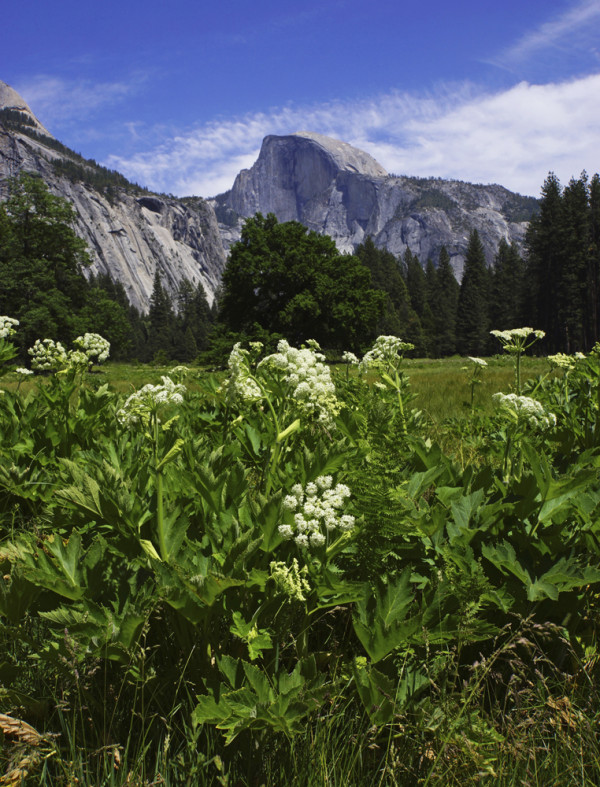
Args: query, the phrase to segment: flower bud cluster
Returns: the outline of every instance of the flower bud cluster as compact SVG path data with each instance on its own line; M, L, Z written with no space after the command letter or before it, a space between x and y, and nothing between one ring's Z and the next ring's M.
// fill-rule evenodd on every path
M358 357L351 351L345 351L342 355L342 362L346 363L350 365L358 365L359 361Z
M402 341L399 337L391 335L381 335L376 340L372 348L364 355L360 364L361 371L365 371L369 368L388 369L396 369L398 366L405 352L414 349L414 344Z
M62 369L69 365L68 355L63 345L59 342L55 342L51 339L38 339L31 348L28 349L28 354L32 357L31 365L34 370L41 371L57 370Z
M19 321L13 318L5 316L0 316L0 339L8 338L15 333L15 328L19 325Z
M85 353L89 363L95 357L97 363L102 363L108 358L110 349L110 343L100 335L96 333L86 333L82 336L77 337L74 341L75 346L81 351Z
M267 366L283 372L285 381L291 390L291 395L300 414L306 417L313 418L328 426L340 410L340 404L337 400L335 386L331 378L329 367L324 362L326 357L317 351L319 345L313 340L309 341L310 346L300 349L291 347L285 339L278 341L278 352L263 359L257 367Z
M334 487L331 475L317 477L316 482L309 482L304 489L299 483L293 486L290 494L284 498L284 508L293 513L293 525L283 524L278 527L279 534L285 539L294 539L297 545L307 548L311 546L319 547L326 543L326 534L334 530L349 531L354 527L355 520L353 516L342 513L345 501L350 495L350 491L346 485L338 484Z
M34 372L31 370L23 367L19 367L15 369L16 373L24 377L31 376Z
M183 403L183 394L186 390L185 386L175 383L167 376L162 376L162 384L157 385L147 384L129 396L122 407L117 413L117 418L122 425L129 426L140 424L146 425L152 413L156 412L161 405L179 405Z
M504 394L500 392L493 394L492 398L502 411L508 414L517 423L524 423L532 429L536 431L544 431L553 428L556 424L557 420L555 414L546 410L540 401L524 396L519 396L515 394Z
M242 348L240 341L234 345L229 357L228 364L231 373L227 386L227 393L228 399L240 399L247 402L258 401L263 398L263 393L260 387L252 375L250 352ZM252 348L255 352L262 348L262 343L251 343Z
M270 563L270 573L271 577L275 582L279 590L291 598L302 602L306 601L305 592L309 593L311 589L307 579L308 573L308 569L306 565L300 569L297 559L295 557L292 562L292 567L283 562L278 562L274 561Z

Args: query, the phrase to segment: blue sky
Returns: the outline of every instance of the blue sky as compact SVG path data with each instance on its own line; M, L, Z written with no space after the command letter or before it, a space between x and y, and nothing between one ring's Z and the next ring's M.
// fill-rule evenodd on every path
M149 187L172 194L210 196L230 188L238 171L254 163L264 135L309 130L340 138L369 152L391 173L501 184L521 193L537 195L550 169L565 183L584 169L591 175L600 169L600 0L431 0L427 3L350 0L305 0L300 4L271 0L126 0L92 3L81 0L19 0L4 7L0 78L22 94L43 124L63 143Z

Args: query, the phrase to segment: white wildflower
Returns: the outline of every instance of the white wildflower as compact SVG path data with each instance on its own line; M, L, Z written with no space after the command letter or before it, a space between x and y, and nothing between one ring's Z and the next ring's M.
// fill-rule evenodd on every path
M86 333L82 336L77 337L74 341L75 346L80 350L86 354L89 363L92 363L95 357L97 363L102 363L108 358L110 350L110 343L100 335L96 333Z
M381 335L376 340L372 348L363 357L360 363L361 370L365 371L369 368L375 368L384 370L397 369L405 352L414 349L414 344L402 341L399 337L391 335Z
M15 333L15 329L19 324L19 320L6 316L0 316L0 339L4 339L10 337Z
M293 489L293 495L289 495L284 498L284 509L295 511L293 518L293 525L280 525L278 529L281 536L286 539L294 538L297 545L306 548L310 546L318 547L326 544L326 534L337 529L343 532L351 531L356 523L353 515L341 513L346 501L351 495L349 488L343 484L334 485L331 476L320 476L313 482L309 482L304 489L298 484Z
M121 424L128 426L136 425L140 423L147 424L152 413L157 411L160 406L165 404L180 405L183 401L183 394L186 390L185 386L174 383L169 376L162 376L162 384L156 385L148 384L129 396L122 407L117 413L117 417Z
M228 364L230 371L230 377L227 383L227 396L229 400L241 399L243 401L258 401L263 398L263 393L259 385L256 380L252 375L250 364L250 355L249 351L242 348L240 341L234 345L229 357ZM262 347L261 343L251 343L258 346L253 348L256 352Z
M278 527L278 531L282 537L286 540L293 538L294 533L291 526L283 524Z
M351 351L345 351L342 355L342 362L352 365L358 365L359 361L358 357Z
M487 362L483 359L477 357L473 357L469 356L469 360L473 362L476 366L485 367L487 367Z
M503 349L510 353L521 353L530 346L537 340L545 337L545 332L541 330L536 330L530 327L524 327L507 330L491 330L489 333L499 339L503 346ZM529 344L525 344L529 337L533 337Z
M37 371L46 371L62 369L68 366L68 357L66 351L60 342L55 342L50 339L38 340L27 351L32 358L31 367Z
M545 409L541 402L532 398L524 396L519 396L515 394L505 394L498 392L491 397L503 411L516 423L525 424L535 431L544 431L553 428L556 424L556 418L555 414Z
M327 426L332 424L333 417L340 412L340 404L337 399L335 388L328 366L324 363L325 357L317 351L318 345L313 339L306 343L311 346L300 349L291 347L286 340L280 340L277 348L278 352L263 359L258 365L257 369L265 367L282 372L291 397L300 414L308 418L312 418Z
M23 367L19 367L14 371L18 374L24 376L28 376L33 374L35 373L31 370Z

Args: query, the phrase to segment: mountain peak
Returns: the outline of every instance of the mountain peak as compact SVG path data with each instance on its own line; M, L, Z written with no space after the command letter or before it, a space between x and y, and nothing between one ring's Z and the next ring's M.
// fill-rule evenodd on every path
M299 131L290 136L297 137L309 140L320 147L331 156L339 169L346 170L372 177L387 177L388 173L371 155L345 142L310 131Z
M0 80L0 111L7 110L17 113L16 117L20 116L20 120L26 125L31 126L41 133L47 136L52 137L50 133L40 122L36 117L28 105L18 92L6 83Z

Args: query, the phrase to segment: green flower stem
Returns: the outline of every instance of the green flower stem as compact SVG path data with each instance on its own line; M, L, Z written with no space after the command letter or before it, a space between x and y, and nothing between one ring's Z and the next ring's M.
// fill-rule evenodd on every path
M276 439L280 432L279 421L276 413L269 396L265 396L266 401L271 413L274 423L276 438L275 444L273 447L266 480L265 489L266 496L270 493L277 468L278 463L281 450L281 443Z
M396 367L395 374L395 380L397 392L399 409L401 422L401 430L403 435L407 436L407 428L404 407L402 392L402 384L399 371Z
M165 536L164 521L163 481L163 476L158 456L159 438L159 421L157 413L155 411L152 416L153 420L154 443L153 448L155 473L156 495L157 527L157 531L159 546L159 552L162 560L166 561L168 558L168 553Z

